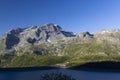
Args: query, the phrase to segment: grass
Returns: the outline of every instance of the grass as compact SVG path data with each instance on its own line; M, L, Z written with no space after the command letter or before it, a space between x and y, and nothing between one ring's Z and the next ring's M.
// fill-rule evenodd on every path
M7 54L3 55L0 55L0 67L3 67L9 63L10 63L14 56L13 54Z
M105 55L103 54L82 54L80 55L75 55L77 56L73 55L75 56L71 58L66 65L67 67L78 66L76 65L81 65L92 62L102 62L107 61L120 62L120 55L118 54Z
M42 56L30 54L29 55L17 56L12 59L10 63L8 63L6 67L30 67L43 66L49 66L54 65L60 63L64 63L67 59L67 57L63 56Z
M74 54L87 53L87 54L90 53L97 53L102 52L106 54L114 54L118 53L120 49L115 45L112 45L110 44L106 41L104 41L104 42L100 44L96 43L96 41L92 40L94 41L89 42L91 43L76 44L70 44L66 46L67 47L63 49L63 53L70 54Z
M2 41L0 41L0 51L4 49L4 47Z
M58 63L61 68L61 65L65 65L67 67L72 67L76 66L81 65L92 62L106 62L104 61L120 62L120 55L118 54L112 54L108 55L104 54L92 53L90 54L73 54L61 56L56 56L46 55L42 55L28 54L20 56L7 55L7 57L5 56L0 56L0 60L1 58L0 63L1 67L15 67L13 68L18 67L32 67L47 66L56 66Z
M57 52L58 53L61 54L65 54L61 56L55 55L56 53L55 53L56 47L52 45L50 46L44 45L31 47L30 50L32 50L41 51L44 55L29 53L23 53L24 51L24 49L22 49L18 52L21 54L21 53L25 55L8 55L0 56L0 66L3 67L27 67L44 66L54 66L58 64L61 65L65 65L66 67L70 67L74 66L81 65L92 62L98 62L109 61L120 62L120 55L118 54L120 51L120 49L115 45L110 44L106 41L100 44L96 43L96 41L94 40L88 43L78 44L67 44L65 47L61 48L60 46L61 51Z

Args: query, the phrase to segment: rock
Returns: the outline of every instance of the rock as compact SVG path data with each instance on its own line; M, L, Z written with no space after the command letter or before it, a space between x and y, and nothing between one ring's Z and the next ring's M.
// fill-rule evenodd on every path
M5 47L5 49L11 49L15 47L23 46L31 44L32 45L36 45L41 43L45 43L50 42L48 43L56 42L56 41L64 39L68 37L74 37L75 35L71 32L66 31L62 30L62 28L58 25L57 25L50 23L51 24L46 24L42 26L32 26L24 28L21 28L13 29L6 33L4 37L3 35L3 40Z
M76 37L83 38L87 37L92 38L94 37L94 35L89 33L90 32L84 32L77 34Z
M94 32L94 36L96 40L98 43L102 43L103 41L107 41L111 44L120 45L119 43L120 41L120 30L102 30L100 31L99 31L95 33Z

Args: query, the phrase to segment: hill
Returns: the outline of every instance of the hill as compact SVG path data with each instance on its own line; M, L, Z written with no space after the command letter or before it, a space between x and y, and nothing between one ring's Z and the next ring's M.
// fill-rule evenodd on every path
M39 27L40 26L29 26L31 27L13 29L7 32L0 40L0 66L3 67L22 67L41 66L55 66L68 67L80 65L87 63L94 62L102 62L106 61L119 62L120 54L120 30L103 30L96 32L92 34L88 32L75 33L68 31L63 30L60 26L55 24L50 23Z

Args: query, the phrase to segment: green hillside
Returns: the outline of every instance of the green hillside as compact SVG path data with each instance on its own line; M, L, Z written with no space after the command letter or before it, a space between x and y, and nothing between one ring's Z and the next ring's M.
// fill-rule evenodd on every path
M98 62L109 61L120 62L119 47L115 46L117 45L112 45L105 41L104 42L99 44L94 40L88 43L76 44L68 44L64 46L66 47L62 47L61 44L58 43L58 45L54 44L56 45L51 44L49 45L42 45L31 47L29 49L35 51L41 51L42 54L34 54L29 52L31 51L25 52L23 51L26 51L23 49L19 50L19 52L24 53L23 55L10 54L2 55L0 57L0 63L1 67L26 67L43 66L51 66L70 67L85 64L91 62ZM59 49L57 53L56 48L58 48ZM56 54L60 54L61 51L61 55L60 56ZM18 52L16 52L14 53L18 53Z

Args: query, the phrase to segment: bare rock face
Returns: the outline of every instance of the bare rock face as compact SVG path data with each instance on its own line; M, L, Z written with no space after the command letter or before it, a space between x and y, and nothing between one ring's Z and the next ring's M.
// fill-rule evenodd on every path
M51 24L46 24L42 26L38 27L39 26L33 26L25 28L21 28L13 29L8 32L3 36L2 41L4 43L5 49L11 49L15 47L20 47L28 45L36 45L41 43L45 43L50 42L48 43L56 42L56 41L64 39L68 37L74 37L75 35L71 32L66 31L62 30L62 28L58 25L57 25L50 23Z
M87 38L85 37L89 38L93 38L94 36L94 35L88 32L83 32L78 34L77 33L76 37L81 38Z
M16 28L18 29L13 29L11 30L3 36L1 41L4 45L5 49L12 49L13 46L17 45L20 41L19 36L18 38L19 34L24 30L20 28Z
M99 31L95 33L94 33L96 41L99 43L100 41L100 43L104 41L107 41L111 44L120 45L119 41L120 43L120 30L102 30L100 31Z

